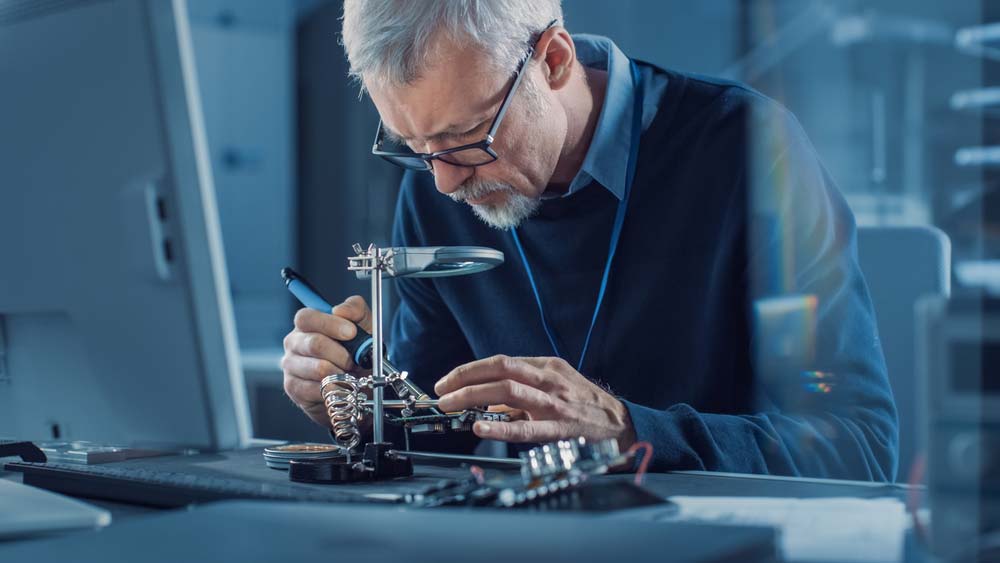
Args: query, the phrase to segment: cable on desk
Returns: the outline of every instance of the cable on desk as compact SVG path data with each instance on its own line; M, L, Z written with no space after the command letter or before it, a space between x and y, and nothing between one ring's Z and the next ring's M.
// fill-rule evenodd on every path
M653 454L653 447L650 442L643 441L633 444L627 451L628 454L633 454L640 449L644 450L641 462L636 472L634 482L637 485L641 485L651 459Z

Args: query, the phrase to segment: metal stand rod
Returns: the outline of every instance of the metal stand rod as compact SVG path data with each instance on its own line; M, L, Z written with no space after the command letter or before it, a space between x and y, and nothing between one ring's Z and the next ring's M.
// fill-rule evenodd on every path
M384 407L383 403L385 379L383 372L383 345L382 322L382 249L375 247L370 247L369 252L373 254L373 268L371 273L372 287L372 331L373 343L372 352L374 416L374 443L380 443L384 441L383 421L384 415Z
M388 409L399 410L404 409L410 406L405 400L399 400L387 399L383 401L383 409ZM435 409L438 404L438 399L421 399L413 402L412 407L418 409ZM374 401L364 401L360 403L366 407L372 408L376 407Z

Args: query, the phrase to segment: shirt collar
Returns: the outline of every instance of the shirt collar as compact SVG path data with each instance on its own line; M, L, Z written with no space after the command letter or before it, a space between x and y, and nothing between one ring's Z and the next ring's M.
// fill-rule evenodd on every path
M631 131L635 89L629 59L610 38L581 34L573 36L578 59L584 66L607 71L608 75L604 100L591 142L580 169L572 181L564 197L579 191L594 181L603 186L620 200L624 197L632 131Z

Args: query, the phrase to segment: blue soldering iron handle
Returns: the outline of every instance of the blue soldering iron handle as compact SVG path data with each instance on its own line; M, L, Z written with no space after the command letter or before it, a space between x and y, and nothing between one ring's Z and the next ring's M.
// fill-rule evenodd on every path
M308 281L292 269L287 267L281 270L281 275L288 290L306 307L329 314L333 307ZM351 355L356 365L364 369L371 369L372 365L371 355L373 339L361 326L355 323L357 331L356 336L349 341L340 342Z

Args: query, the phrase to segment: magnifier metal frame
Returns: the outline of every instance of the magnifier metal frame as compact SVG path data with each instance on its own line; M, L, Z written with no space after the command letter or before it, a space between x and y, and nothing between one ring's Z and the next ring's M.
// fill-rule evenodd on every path
M473 274L489 270L503 263L505 258L502 252L491 248L472 246L438 246L434 247L394 247L381 249L382 276L396 278L403 277L422 278L443 277ZM372 271L372 245L366 253L359 244L353 247L359 255L349 258L349 270L354 271L359 279L369 279Z

